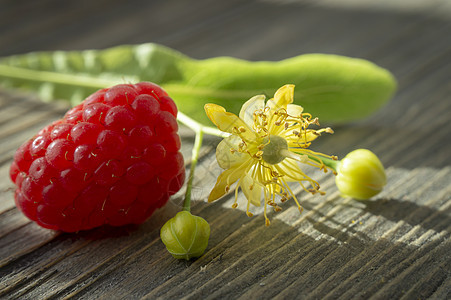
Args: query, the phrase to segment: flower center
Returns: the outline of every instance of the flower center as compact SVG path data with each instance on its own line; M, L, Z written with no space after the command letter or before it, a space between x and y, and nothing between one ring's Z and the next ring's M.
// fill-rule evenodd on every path
M288 145L287 141L283 138L279 136L274 135L270 135L269 138L267 136L264 140L265 145L262 150L263 154L262 155L262 159L269 164L276 164L282 162L286 157L286 156L282 154L283 150L287 150L288 149Z

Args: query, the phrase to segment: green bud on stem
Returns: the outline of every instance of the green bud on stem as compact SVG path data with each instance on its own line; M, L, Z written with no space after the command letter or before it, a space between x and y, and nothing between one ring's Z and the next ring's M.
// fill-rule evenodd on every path
M386 176L384 168L377 156L372 152L366 149L358 149L349 153L342 159L337 168L336 185L343 196L346 196L361 200L369 199L370 198L381 192L386 183Z
M161 229L160 234L161 239L166 246L167 249L174 258L188 260L192 258L199 257L202 255L207 247L210 234L210 226L203 218L193 215L185 210L175 214L177 215L166 222Z

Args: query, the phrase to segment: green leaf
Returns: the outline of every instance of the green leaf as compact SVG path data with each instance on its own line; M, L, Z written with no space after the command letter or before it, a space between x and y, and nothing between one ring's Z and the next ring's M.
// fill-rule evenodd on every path
M184 81L166 85L172 96L180 102L183 112L191 116L195 116L199 120L198 114L199 106L212 102L223 106L229 111L237 113L244 101L258 94L264 94L271 98L277 89L287 83L295 84L295 103L302 106L314 116L318 116L321 121L340 123L361 119L368 116L384 105L393 94L396 88L396 82L390 72L368 61L340 56L321 54L307 54L276 62L251 62L228 57L221 57L197 61L188 60L181 63Z
M152 81L164 87L178 105L178 109L203 124L211 124L203 110L204 103L215 103L223 106L229 111L237 113L244 102L256 94L266 94L270 99L278 88L287 83L295 84L295 103L304 106L305 110L327 122L348 122L366 117L384 105L393 94L396 88L396 83L390 72L367 61L340 56L320 54L307 54L276 62L251 62L228 57L220 57L202 60L194 60L174 50L155 44L144 44L135 46L127 45L101 50L39 52L0 58L0 84L7 87L17 87L37 91L44 100L67 99L76 104L98 89L121 83L132 83L140 81Z
M3 86L21 88L39 92L40 96L46 101L57 99L68 99L75 105L98 89L121 83L133 83L146 80L161 83L171 80L180 80L181 76L177 66L179 60L188 59L178 52L155 44L145 44L136 46L127 45L101 50L37 52L0 58L0 82Z

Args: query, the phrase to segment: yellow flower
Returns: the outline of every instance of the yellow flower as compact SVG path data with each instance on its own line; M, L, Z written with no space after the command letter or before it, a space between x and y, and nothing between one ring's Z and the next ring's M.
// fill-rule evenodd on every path
M332 129L326 128L316 130L307 128L311 125L319 125L318 119L303 111L303 107L293 104L294 85L285 85L276 92L273 99L268 100L265 104L265 96L261 95L256 96L244 103L238 116L226 111L223 107L213 104L205 104L205 110L209 118L220 130L231 134L219 143L216 150L216 156L219 166L226 170L218 178L215 186L211 192L208 201L214 201L226 194L233 183L238 182L235 188L235 201L232 207L237 207L237 199L238 187L241 189L248 201L246 211L249 217L253 215L249 210L250 204L260 207L262 195L264 199L264 213L266 225L270 223L267 217L267 205L272 206L277 211L282 210L276 202L276 196L282 202L293 198L301 212L302 208L287 182L298 182L306 192L323 194L318 183L305 174L298 165L299 162L319 168L326 171L330 168L323 163L323 158L336 160L337 158L323 154L307 149L310 145L322 132L333 133Z
M347 196L361 200L368 199L376 195L382 190L386 183L386 176L384 167L376 155L368 149L357 149L347 154L338 165L337 171L336 184L343 196Z

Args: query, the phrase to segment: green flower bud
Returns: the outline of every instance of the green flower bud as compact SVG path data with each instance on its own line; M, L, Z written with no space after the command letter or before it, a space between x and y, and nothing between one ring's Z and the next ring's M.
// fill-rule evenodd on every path
M178 259L184 259L188 260L192 258L201 256L207 247L210 234L210 226L203 218L193 215L187 211L181 211L165 223L161 229L160 234L161 239L172 256Z
M384 168L377 156L372 152L366 149L357 149L347 154L344 159L342 159L337 168L336 185L343 196L347 196L361 200L368 199L379 193L382 190L386 183L386 176Z

